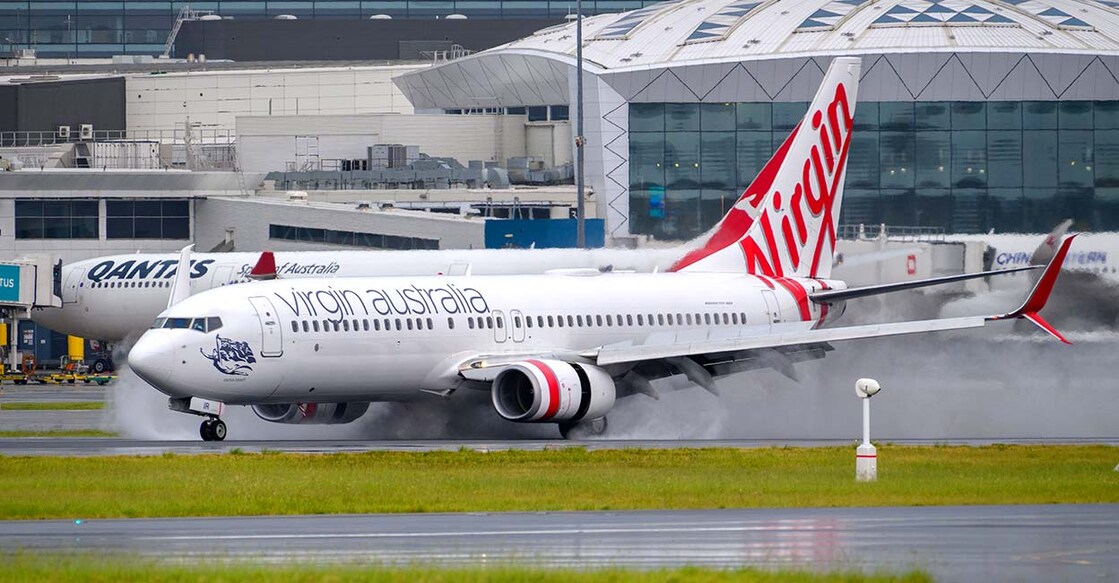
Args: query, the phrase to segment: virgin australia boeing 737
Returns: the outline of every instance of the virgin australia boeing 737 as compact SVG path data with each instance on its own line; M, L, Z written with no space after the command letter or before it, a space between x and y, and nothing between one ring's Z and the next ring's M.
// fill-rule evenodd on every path
M998 315L832 328L823 327L841 314L846 299L988 275L984 273L850 289L830 276L860 69L859 58L834 59L806 115L727 216L697 246L679 255L669 272L651 274L580 272L544 275L273 280L221 288L187 297L182 273L173 288L172 304L133 347L129 362L140 377L170 397L171 409L206 416L199 432L205 440L223 440L227 429L220 416L225 404L250 405L263 420L291 423L345 423L363 414L369 402L453 395L457 390L489 390L496 413L513 423L558 423L563 434L579 424L602 420L621 396L651 392L650 380L680 373L711 391L717 377L760 366L790 367L795 361L822 357L833 341L980 327L993 320L1025 317L1061 338L1037 313L1048 297L1072 239L1066 239L1025 303L1015 311Z

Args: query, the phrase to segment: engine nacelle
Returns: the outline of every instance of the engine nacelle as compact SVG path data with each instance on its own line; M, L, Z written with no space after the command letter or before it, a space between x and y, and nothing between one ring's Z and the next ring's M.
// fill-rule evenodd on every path
M554 360L527 360L509 365L497 375L492 385L492 401L499 415L508 420L518 422L557 422L599 418L613 407L616 395L615 385L610 375L602 369L594 366Z
M256 405L252 406L253 411L263 420L275 423L292 424L344 424L352 422L363 415L368 410L369 402L350 402L348 403L301 403Z

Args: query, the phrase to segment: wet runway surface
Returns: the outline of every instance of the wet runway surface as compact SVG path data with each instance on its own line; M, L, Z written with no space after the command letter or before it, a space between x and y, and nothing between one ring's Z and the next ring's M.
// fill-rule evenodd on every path
M455 451L465 448L478 451L523 450L540 450L579 446L588 450L641 448L648 449L737 447L742 448L856 446L853 440L682 440L493 440L253 440L217 442L187 441L155 441L118 438L0 438L0 456L87 456L189 454L215 454L236 451L250 453L269 451L296 453L334 453L376 451ZM1061 439L1034 439L882 440L878 442L902 445L931 445L954 444L979 446L993 444L1092 444L1119 445L1119 438Z
M942 581L1098 581L1119 578L1119 505L1058 505L1050 506L1011 506L602 512L311 516L70 521L0 521L0 549L37 551L121 552L181 561L220 560L469 564L513 562L566 567L617 566L654 567L686 565L780 567L903 571L919 567Z
M6 410L3 405L10 403L54 404L84 402L105 402L106 387L78 384L76 385L4 385L0 398L0 430L11 431L63 431L100 429L105 415L102 410Z

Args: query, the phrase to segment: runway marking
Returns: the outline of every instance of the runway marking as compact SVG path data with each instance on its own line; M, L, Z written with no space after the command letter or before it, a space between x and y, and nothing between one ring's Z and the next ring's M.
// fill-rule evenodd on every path
M617 528L510 530L399 533L342 533L286 534L228 535L186 535L137 537L149 540L182 541L215 540L268 540L291 539L364 538L426 538L449 537L484 536L564 535L624 534L657 533L749 532L754 531L833 531L839 529L832 527L799 527L776 525L761 526L693 527L647 527Z

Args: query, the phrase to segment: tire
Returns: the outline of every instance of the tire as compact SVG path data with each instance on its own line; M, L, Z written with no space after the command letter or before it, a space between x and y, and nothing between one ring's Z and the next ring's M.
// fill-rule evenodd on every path
M214 441L224 441L227 434L227 428L225 423L219 419L214 419L211 424L211 435Z
M559 429L561 436L565 439L583 439L599 437L605 433L608 427L607 417L603 416L592 420L584 420L577 422L565 422L559 424Z
M202 440L207 442L214 441L213 429L211 420L207 419L201 423L199 432Z
M105 372L108 368L107 364L104 359L98 359L93 363L92 368L93 372L100 374Z

